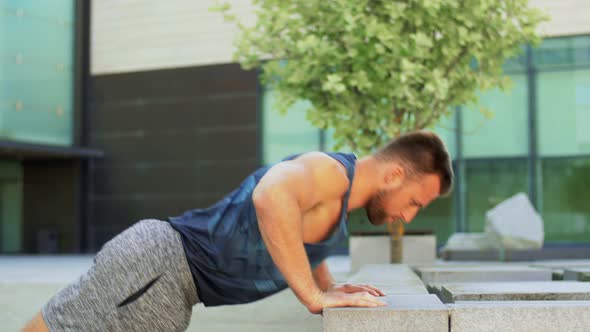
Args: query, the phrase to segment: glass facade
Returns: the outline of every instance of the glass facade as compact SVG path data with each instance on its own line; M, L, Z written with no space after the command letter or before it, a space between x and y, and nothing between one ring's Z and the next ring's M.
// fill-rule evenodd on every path
M317 150L320 144L320 139L321 131L310 124L306 119L306 111L309 107L309 103L304 101L299 102L292 107L287 114L283 115L271 110L275 102L274 96L272 91L265 91L262 103L263 104L262 125L264 129L263 134L263 143L262 152L264 164L274 163L289 155L309 151Z
M493 116L489 119L473 107L462 107L449 118L441 121L435 130L446 143L453 158L457 183L452 196L437 200L418 215L408 229L435 231L439 245L443 245L454 231L483 232L485 223L485 212L504 200L520 192L526 193L541 214L545 224L545 242L549 244L590 244L590 206L584 203L590 198L590 192L586 190L590 177L590 35L546 39L541 45L505 63L505 73L513 80L513 88L506 92L494 90L480 94L480 105L490 110ZM322 149L329 150L333 147L330 132L322 133L307 124L303 112L305 103L299 104L289 118L277 119L278 115L272 109L272 92L265 92L262 113L263 113L264 151L273 151L273 162L288 153ZM363 213L355 213L351 219L350 231L372 231L377 229L366 221ZM264 162L272 161L265 157Z
M74 14L75 2L71 0L37 1L30 0L0 0L0 140L9 140L30 143L37 143L67 146L72 144L74 76Z

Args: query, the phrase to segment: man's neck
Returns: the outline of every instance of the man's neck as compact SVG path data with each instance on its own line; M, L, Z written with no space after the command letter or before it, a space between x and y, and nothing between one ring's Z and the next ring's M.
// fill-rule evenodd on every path
M356 163L355 170L351 192L348 204L348 212L358 208L365 207L371 197L375 195L378 189L378 185L382 170L375 158L371 156L360 158Z

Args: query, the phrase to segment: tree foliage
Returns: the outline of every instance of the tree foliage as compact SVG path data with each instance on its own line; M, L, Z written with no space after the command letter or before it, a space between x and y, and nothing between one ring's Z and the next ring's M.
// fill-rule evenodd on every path
M261 67L261 81L277 94L277 108L284 113L297 100L305 99L312 103L306 118L321 129L334 128L337 143L362 153L369 152L389 139L407 131L433 127L441 117L449 115L453 106L477 103L477 92L499 87L505 89L511 81L502 74L502 66L506 59L516 55L526 43L536 43L540 40L535 28L547 17L539 10L528 7L527 0L317 0L295 1L273 0L252 0L257 21L253 26L245 26L234 17L228 4L219 4L216 9L238 24L241 32L236 42L235 60L247 69Z

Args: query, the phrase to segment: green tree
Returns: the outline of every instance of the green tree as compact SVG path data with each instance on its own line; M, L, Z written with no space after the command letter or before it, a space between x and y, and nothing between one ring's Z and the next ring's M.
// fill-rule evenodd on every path
M245 69L262 67L261 81L277 94L277 108L284 113L296 100L307 99L313 104L306 117L312 124L323 129L334 128L337 145L345 145L358 152L367 153L390 138L407 131L432 127L456 105L477 104L476 91L484 91L495 87L508 88L510 80L502 74L502 65L506 59L517 54L525 43L539 43L536 26L547 17L537 9L529 8L526 0L315 0L295 1L273 0L252 0L257 19L255 25L245 26L233 15L229 4L220 4L213 9L224 13L226 19L237 23L241 32L236 42L237 50L234 57Z

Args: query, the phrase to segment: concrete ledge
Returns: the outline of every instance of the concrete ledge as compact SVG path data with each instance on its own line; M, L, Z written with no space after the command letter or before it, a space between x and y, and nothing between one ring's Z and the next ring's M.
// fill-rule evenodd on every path
M448 332L448 307L441 303L435 295L427 294L414 294L412 295L400 295L381 297L381 299L389 304L387 307L371 308L346 307L342 308L328 308L323 311L323 331L330 332L385 331L409 331Z
M564 272L563 276L564 276L563 280L570 280L583 281L585 282L590 281L590 268L576 268L574 269L566 269Z
M590 324L590 301L505 301L500 302L459 302L448 305L450 309L450 332L483 332L487 331L494 332L500 331L504 332L517 331L588 331Z
M348 283L359 284L369 284L378 288L388 295L401 294L429 294L420 278L407 266L400 264L372 264L363 266L359 272L347 280Z
M566 301L573 300L590 301L590 283L586 283L571 281L551 281L547 282L505 282L483 283L452 283L443 285L442 290L442 300L446 303L451 303L459 301L559 301L561 300Z
M519 281L552 281L552 271L545 269L524 266L498 265L473 265L471 266L444 266L418 267L417 271L423 282L427 284L431 284L453 282L476 282Z

